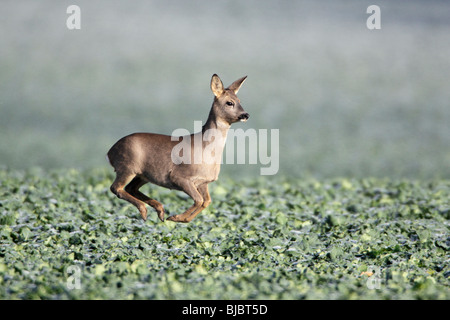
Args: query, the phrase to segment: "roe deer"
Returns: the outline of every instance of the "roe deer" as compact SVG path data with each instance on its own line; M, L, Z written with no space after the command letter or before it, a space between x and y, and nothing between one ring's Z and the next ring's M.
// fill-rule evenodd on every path
M152 206L156 211L160 220L164 222L164 209L161 203L143 194L139 189L148 182L167 188L183 191L194 200L194 204L183 213L170 216L167 220L188 223L212 202L208 190L208 184L218 179L221 159L227 133L232 123L240 121L246 121L250 115L244 111L236 94L247 77L242 77L231 84L228 88L224 88L222 81L215 73L211 80L211 89L215 97L207 120L200 132L178 138L166 135L150 133L135 133L124 137L115 143L107 153L107 159L114 168L117 175L110 189L118 198L126 200L137 207L144 221L147 219L147 210L145 204ZM180 153L174 155L174 148L181 146L177 139L183 139L184 144L188 148L182 148L183 158L188 161L178 161ZM191 150L190 154L184 154L187 150ZM208 154L207 150L213 151ZM196 157L200 154L201 158Z

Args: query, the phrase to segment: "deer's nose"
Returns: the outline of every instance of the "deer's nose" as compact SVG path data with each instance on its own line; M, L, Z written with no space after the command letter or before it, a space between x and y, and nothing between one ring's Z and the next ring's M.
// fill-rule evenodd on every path
M248 120L249 116L249 114L247 113L242 113L238 118L239 120L244 122Z

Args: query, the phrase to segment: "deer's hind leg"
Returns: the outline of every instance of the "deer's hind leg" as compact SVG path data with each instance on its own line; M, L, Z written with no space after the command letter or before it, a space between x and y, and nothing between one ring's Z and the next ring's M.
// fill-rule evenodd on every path
M135 174L129 173L118 172L115 180L109 189L119 198L125 200L137 207L144 221L147 219L147 210L144 202L138 198L129 193L129 189L125 188L136 176Z
M162 204L156 200L150 198L138 190L148 182L137 176L133 178L133 179L125 188L125 189L129 194L143 202L146 203L151 206L157 211L158 217L163 223L164 221L164 209Z

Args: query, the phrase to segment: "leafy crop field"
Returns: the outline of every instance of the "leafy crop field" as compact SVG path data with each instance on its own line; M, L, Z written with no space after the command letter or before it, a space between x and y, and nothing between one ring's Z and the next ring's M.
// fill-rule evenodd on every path
M293 180L282 178L236 181L223 178L211 186L212 205L189 224L160 223L153 212L148 221L143 222L135 208L113 196L108 189L114 175L110 169L100 168L91 170L0 170L0 299L450 299L449 246L450 180L415 181L409 180L368 179ZM145 191L162 201L170 214L178 213L191 203L183 194L159 188L144 187Z

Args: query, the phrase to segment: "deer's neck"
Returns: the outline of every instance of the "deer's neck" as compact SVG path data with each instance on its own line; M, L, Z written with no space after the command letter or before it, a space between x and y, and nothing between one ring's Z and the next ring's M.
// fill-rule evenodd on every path
M225 120L221 119L221 118L216 116L213 112L211 112L206 122L202 128L202 132L204 133L208 130L217 130L221 132L225 137L231 125Z
M218 117L212 112L211 112L205 124L203 125L202 130L203 141L207 143L205 144L214 143L216 146L216 148L223 149L227 136L228 131L231 125L226 121Z

